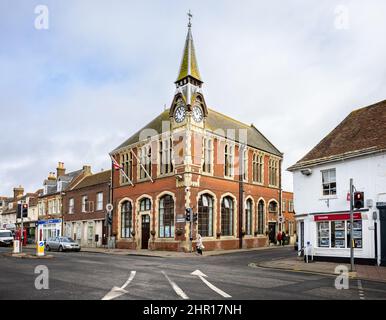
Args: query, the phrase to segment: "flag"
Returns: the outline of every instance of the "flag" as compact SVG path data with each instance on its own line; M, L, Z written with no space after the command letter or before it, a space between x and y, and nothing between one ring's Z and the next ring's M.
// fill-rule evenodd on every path
M123 168L123 166L122 166L116 161L114 157L111 157L113 164L114 169L117 170L122 170Z

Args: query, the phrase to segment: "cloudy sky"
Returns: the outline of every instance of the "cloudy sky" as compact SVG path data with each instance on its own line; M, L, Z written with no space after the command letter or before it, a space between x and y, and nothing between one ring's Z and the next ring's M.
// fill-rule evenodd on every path
M284 168L297 161L341 121L351 110L386 99L386 39L386 0L355 1L311 0L273 1L210 1L206 0L182 1L32 0L0 0L0 195L11 195L13 186L23 185L27 191L34 191L41 186L49 171L54 171L58 161L64 162L67 170L76 170L84 164L92 165L94 172L109 168L108 152L163 110L165 103L168 107L171 102L187 29L187 10L193 11L193 35L207 102L210 107L247 123L252 123L285 154ZM49 11L49 30L35 29L35 8L39 5L46 5ZM291 173L283 172L284 188L292 190Z

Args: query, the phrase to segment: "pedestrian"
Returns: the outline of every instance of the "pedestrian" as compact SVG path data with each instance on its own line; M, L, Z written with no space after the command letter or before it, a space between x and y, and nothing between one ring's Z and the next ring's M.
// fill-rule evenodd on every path
M272 243L276 244L275 243L275 234L273 229L270 229L269 238L270 245Z
M284 230L282 233L282 246L284 246L286 241L286 233Z
M197 254L202 255L203 255L202 249L203 250L205 248L203 244L201 235L199 234L198 233L196 245Z
M279 245L281 245L282 239L282 233L279 231L277 235L277 240Z

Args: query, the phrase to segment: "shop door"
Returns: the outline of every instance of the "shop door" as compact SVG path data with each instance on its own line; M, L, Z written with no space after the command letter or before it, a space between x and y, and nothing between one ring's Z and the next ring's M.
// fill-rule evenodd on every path
M380 241L381 259L381 266L386 266L386 208L383 208L379 209L380 213Z
M150 215L142 215L142 231L141 244L141 248L144 249L148 249L148 241L150 237Z

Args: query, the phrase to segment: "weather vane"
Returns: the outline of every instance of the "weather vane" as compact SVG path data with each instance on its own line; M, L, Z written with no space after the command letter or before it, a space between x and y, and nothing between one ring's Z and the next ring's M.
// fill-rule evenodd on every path
M190 8L188 13L187 13L189 20L188 26L190 29L191 25L192 27L191 20L193 16L191 13Z

